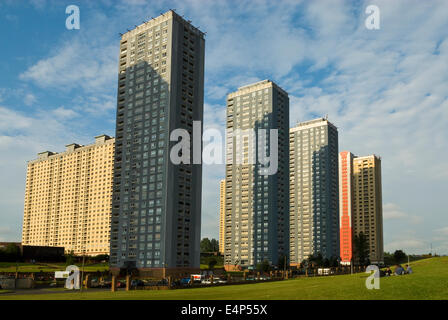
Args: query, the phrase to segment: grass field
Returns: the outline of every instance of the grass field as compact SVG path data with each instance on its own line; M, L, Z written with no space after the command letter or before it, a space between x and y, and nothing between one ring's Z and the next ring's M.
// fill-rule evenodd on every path
M208 270L209 268L210 267L206 264L200 264L200 269L203 270ZM224 267L223 265L216 265L215 264L214 269L220 269Z
M46 272L63 271L66 267L66 263L55 263L37 264L21 263L17 263L19 273L20 272ZM106 271L110 269L107 263L103 264L99 263L97 264L89 264L85 265L84 270L93 272L100 271ZM16 263L4 262L0 262L0 272L12 272L10 273L16 272Z
M0 294L4 293L8 293L12 291L8 290L1 290L0 288Z
M256 299L288 300L295 299L434 299L448 299L448 256L417 261L412 264L415 274L381 278L380 290L368 290L365 286L366 274L345 275L310 278L300 278L292 280L242 285L233 285L217 287L159 291L144 291L140 290L127 292L121 291L113 293L109 291L100 292L66 293L56 293L36 295L19 295L15 296L0 295L0 299L100 299L149 299L156 300L160 299L225 300L241 299L245 300Z

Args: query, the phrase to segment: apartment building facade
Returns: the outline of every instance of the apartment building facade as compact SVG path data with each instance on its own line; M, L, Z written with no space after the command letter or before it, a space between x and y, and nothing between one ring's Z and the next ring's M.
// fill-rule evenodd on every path
M114 148L114 139L104 135L95 138L95 144L83 146L74 143L66 146L66 151L61 153L55 153L48 151L37 154L39 158L28 162L26 183L22 239L22 245L37 246L64 247L66 253L72 252L76 255L93 255L109 254L112 191Z
M270 80L265 80L260 82L242 87L227 96L227 123L225 197L225 234L224 263L227 270L236 270L253 267L266 260L271 264L276 265L289 254L288 242L289 212L288 194L289 194L288 172L289 156L288 134L289 126L289 98L286 92ZM263 167L259 162L259 151L266 147L267 154L273 155L276 151L278 155L278 167L275 174L264 174L260 171ZM270 130L277 129L278 137L278 150L270 149L271 139L275 139ZM258 129L266 130L266 139L262 139ZM243 132L240 138L234 133L239 130Z
M379 264L383 263L384 259L383 236L382 192L381 171L381 158L375 155L358 157L349 152L345 151L340 153L339 158L342 179L340 181L340 195L342 203L340 208L341 212L341 263L348 265L358 260L353 241L355 236L359 236L361 233L366 237L369 250L369 257L370 263Z
M353 253L353 204L352 206L353 198L353 154L347 151L339 152L339 190L340 232L340 249L341 265L349 265L352 263Z
M225 207L226 201L225 197L226 193L226 186L225 179L220 180L220 199L219 208L220 206L219 213L219 251L222 255L224 254L225 242Z
M300 123L295 127L290 129L290 228L289 232L291 265L296 266L300 264L311 255L322 254L324 259L339 258L339 223L338 190L338 132L336 127L325 118L320 118Z
M205 34L171 10L160 16L142 24L122 35L120 46L114 185L111 238L111 269L114 273L123 268L136 268L150 276L160 277L173 272L187 272L199 269L201 206L202 169L200 164L181 163L177 165L170 162L170 149L177 141L170 141L170 133L176 129L184 129L192 136L193 121L203 121L204 59Z

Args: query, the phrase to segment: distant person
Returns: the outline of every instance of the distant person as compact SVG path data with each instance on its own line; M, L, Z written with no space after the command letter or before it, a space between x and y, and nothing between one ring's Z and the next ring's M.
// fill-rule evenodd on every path
M405 272L404 268L400 265L397 265L397 266L395 270L395 275L403 275Z
M412 266L406 265L406 273L408 274L412 274L413 272L412 268L410 267Z
M391 276L392 274L392 269L391 271L390 267L387 267L386 271L385 272L386 277L387 276Z

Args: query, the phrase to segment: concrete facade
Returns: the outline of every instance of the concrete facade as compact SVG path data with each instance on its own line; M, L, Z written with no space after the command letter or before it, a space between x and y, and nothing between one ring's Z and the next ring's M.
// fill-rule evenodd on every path
M105 135L97 136L94 144L85 146L74 144L66 145L66 151L61 153L43 152L38 155L38 159L28 162L25 196L22 241L22 246L39 246L64 247L66 252L73 252L77 255L85 254L90 255L109 254L110 227L113 171L114 139Z
M354 235L358 235L362 232L367 237L369 245L369 258L371 263L382 263L384 260L383 235L382 191L381 172L381 158L375 155L356 157L353 160L353 231Z
M300 123L295 127L290 129L290 247L291 265L298 265L310 256L320 253L327 259L339 257L339 219L338 196L338 129L326 119L321 118Z
M339 190L340 234L340 249L341 265L349 265L352 263L353 253L353 203L352 205L353 197L353 154L346 151L344 151L339 153Z
M225 202L226 186L225 179L224 179L220 181L220 202L219 207L220 205L219 216L219 251L222 255L224 254L225 242Z
M289 155L288 133L289 127L289 98L287 93L271 81L265 80L260 82L239 88L236 92L229 94L227 98L227 148L226 152L225 233L225 268L228 270L253 267L265 260L271 264L278 265L279 259L289 255L288 241L289 213L288 195L289 191L288 175ZM278 129L278 150L268 150L268 154L278 151L278 168L276 173L271 175L260 174L260 165L258 161L249 161L252 155L258 155L258 151L265 145L269 146L270 129ZM234 132L239 129L255 133L256 140L251 136L239 138L230 137L230 132ZM267 129L268 139L263 142L258 133L258 129ZM241 156L241 163L236 161Z
M170 141L170 134L175 129L185 129L192 137L193 121L203 121L204 67L204 34L173 11L168 11L162 15L138 26L121 37L120 52L117 115L113 211L111 233L111 269L134 268L147 271L161 269L200 268L200 239L202 168L200 164L173 164L170 160L170 149L178 141ZM201 147L201 142L194 147ZM198 133L202 136L202 128Z

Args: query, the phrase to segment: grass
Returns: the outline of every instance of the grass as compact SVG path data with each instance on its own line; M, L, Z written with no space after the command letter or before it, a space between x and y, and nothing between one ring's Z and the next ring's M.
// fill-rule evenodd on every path
M300 278L292 280L242 285L234 285L215 287L159 291L120 291L113 293L109 291L93 292L48 294L34 295L1 296L0 299L46 299L53 300L60 299L64 300L77 299L140 299L161 300L165 299L188 300L226 300L241 299L245 300L258 299L286 300L297 299L348 299L352 300L395 299L448 299L448 257L439 257L437 258L426 259L411 263L415 274L381 278L380 290L368 290L365 286L367 274L344 275L312 278Z
M0 288L0 294L9 293L13 291L7 290L1 290Z
M17 263L19 273L20 272L46 272L63 271L66 267L66 263L47 263L43 264ZM96 264L86 264L84 267L84 271L92 272L101 271L108 271L109 267L107 263L98 263ZM16 263L6 262L0 262L0 272L12 273L16 272ZM75 264L80 267L80 264Z
M203 270L209 270L209 268L208 264L200 264L200 269ZM221 265L215 265L213 269L221 269L225 266Z

